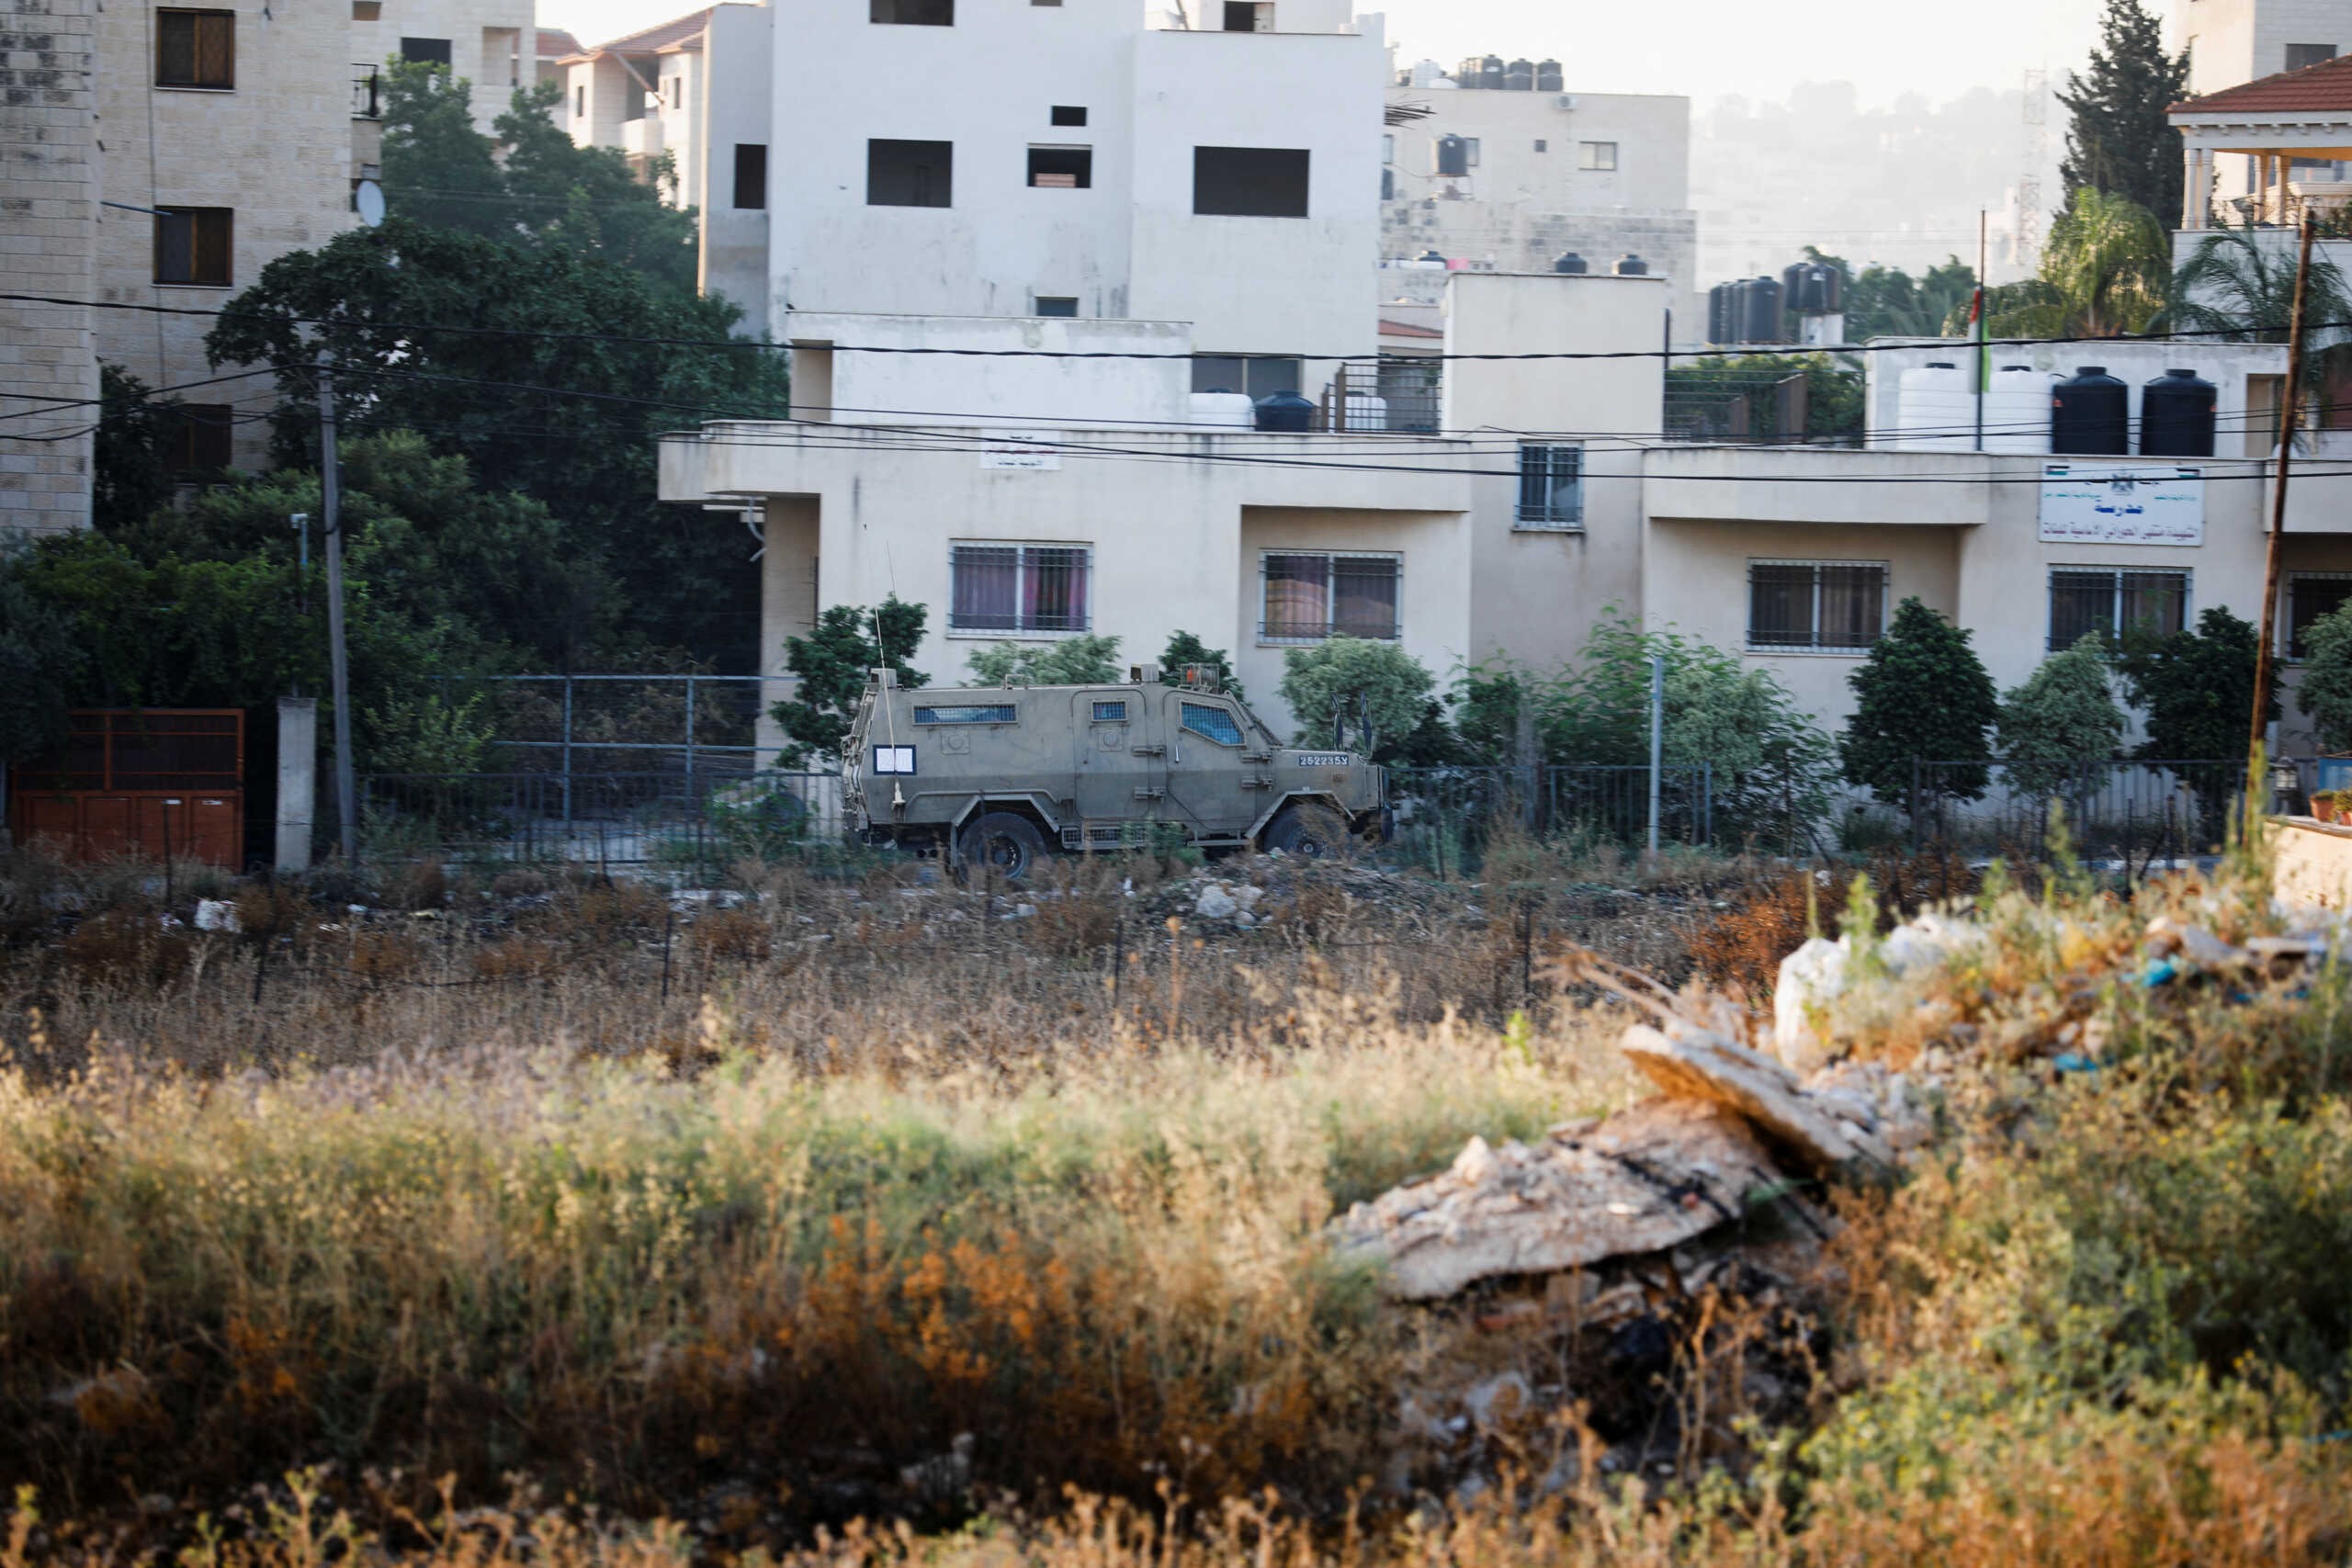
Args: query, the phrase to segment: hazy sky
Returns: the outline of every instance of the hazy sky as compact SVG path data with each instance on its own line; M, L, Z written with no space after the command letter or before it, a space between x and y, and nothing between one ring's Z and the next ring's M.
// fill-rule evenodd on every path
M1571 91L1680 93L1703 102L1728 93L1778 99L1800 81L1851 80L1860 86L1864 107L1887 103L1911 90L1939 103L1972 86L2015 87L2024 68L2045 65L2054 73L2081 63L2095 35L2099 0L1981 0L1962 10L1906 0L1812 0L1800 6L1720 0L1356 0L1359 11L1386 10L1389 37L1406 62L1426 56L1450 63L1471 52L1562 60ZM595 43L695 9L693 0L540 0L539 20Z

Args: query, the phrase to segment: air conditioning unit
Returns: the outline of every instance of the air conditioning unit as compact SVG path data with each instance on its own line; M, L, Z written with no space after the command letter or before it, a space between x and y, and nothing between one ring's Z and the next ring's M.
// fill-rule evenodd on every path
M1573 112L1577 107L1577 99L1575 95L1562 94L1555 98L1556 106L1560 110Z

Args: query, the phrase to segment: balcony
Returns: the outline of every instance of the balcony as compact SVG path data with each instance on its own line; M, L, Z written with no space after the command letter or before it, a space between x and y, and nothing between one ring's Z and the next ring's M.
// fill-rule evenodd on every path
M357 74L352 79L351 117L356 119L377 120L381 118L385 85L378 68L373 64L355 63L353 69Z
M659 155L664 149L663 122L658 115L649 114L637 119L625 121L621 129L620 145L623 152L632 158L650 159Z

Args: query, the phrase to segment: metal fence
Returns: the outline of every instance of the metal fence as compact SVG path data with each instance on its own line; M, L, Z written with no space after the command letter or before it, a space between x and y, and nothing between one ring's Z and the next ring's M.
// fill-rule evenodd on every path
M1892 808L1880 808L1886 820L1916 850L1936 849L1977 857L2041 858L2050 844L2053 808L2063 811L2067 836L2078 855L2094 862L2146 863L2210 853L2226 839L2229 822L2243 809L2247 775L2245 761L2110 759L2072 763L1916 761L1898 822Z
M836 852L845 840L839 777L832 773L763 772L725 775L705 770L690 780L679 772L503 773L363 775L358 782L365 856L373 860L413 859L427 853L492 862L594 863L601 866L658 864L716 870L747 858L768 860Z
M1446 874L1476 871L1498 832L1547 841L1574 838L1638 848L1647 843L1652 772L1646 764L1577 764L1482 768L1390 768L1389 778L1396 829L1382 858ZM1658 842L1698 846L1713 841L1714 793L1712 769L1702 766L1668 766L1658 771Z

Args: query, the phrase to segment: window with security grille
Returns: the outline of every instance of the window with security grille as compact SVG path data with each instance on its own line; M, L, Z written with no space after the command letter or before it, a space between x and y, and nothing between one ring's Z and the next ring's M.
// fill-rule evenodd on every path
M2190 581L2188 571L2056 566L2050 571L2047 651L2069 649L2087 634L2097 633L2106 637L2165 637L2184 629Z
M1573 529L1581 527L1581 446L1522 444L1520 447L1520 488L1515 524L1521 528Z
M1859 652L1867 650L1884 632L1889 571L1885 562L1754 560L1749 563L1748 648L1757 651L1800 652Z
M914 722L921 725L1013 723L1017 718L1016 705L1010 704L917 706L914 711Z
M1127 720L1127 704L1123 700L1097 701L1092 704L1092 720L1097 723L1124 722Z
M1393 641L1401 636L1400 605L1401 558L1393 554L1320 552L1269 552L1261 557L1261 641L1311 643L1335 635Z
M227 287L232 282L232 209L169 208L157 209L153 220L153 281L162 284Z
M234 87L235 12L222 10L160 9L155 13L157 52L155 85L167 87L228 89Z
M951 551L950 631L1026 633L1083 632L1089 629L1090 549L1085 547L1015 545L957 545Z
M2289 576L2287 594L2288 657L2299 660L2307 657L2306 634L2312 623L2340 609L2352 595L2352 572L2294 572Z
M1223 744L1239 747L1243 742L1244 737L1237 720L1230 711L1220 705L1188 702L1181 705L1181 725L1182 728Z

